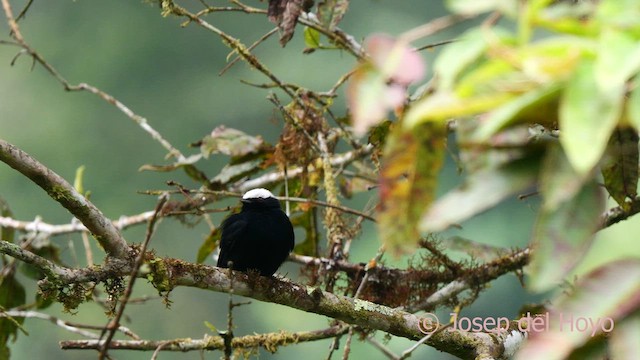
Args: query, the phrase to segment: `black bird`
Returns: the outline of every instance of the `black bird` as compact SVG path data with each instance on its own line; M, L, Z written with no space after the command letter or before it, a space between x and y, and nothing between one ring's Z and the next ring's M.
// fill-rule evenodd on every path
M293 227L288 217L282 210L279 202L268 189L258 188L246 192L241 200L242 208L240 212L230 216L223 222L219 257L217 267L229 268L228 262L232 262L232 269L239 271L256 270L263 276L271 276L286 259L294 246L294 234Z

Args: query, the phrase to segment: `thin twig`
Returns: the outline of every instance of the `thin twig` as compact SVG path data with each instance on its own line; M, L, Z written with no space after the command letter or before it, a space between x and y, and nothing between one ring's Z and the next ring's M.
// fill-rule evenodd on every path
M232 344L233 348L246 348L250 349L262 346L271 350L275 347L293 345L304 342L308 342L322 340L335 337L343 334L349 329L345 326L333 326L326 329L311 331L305 331L293 333L282 332L250 335L235 338ZM191 351L214 350L223 350L224 345L222 337L218 336L206 336L202 339L179 339L154 341L148 340L113 340L110 344L109 349L114 350L136 350L159 351L177 351L182 352ZM101 349L105 340L72 340L59 342L62 349ZM274 338L278 338L277 342L270 342Z
M139 251L131 273L129 282L124 294L118 311L114 319L110 321L106 328L108 331L107 337L100 352L99 360L103 360L108 352L109 345L112 340L116 330L120 325L119 323L132 292L134 284L138 274L139 269L143 262L145 257L147 247L154 232L156 222L159 218L158 215L164 205L168 200L168 194L165 194L160 197L158 202L154 211L154 215L150 220L148 224L145 239Z
M65 78L35 50L24 40L17 22L14 18L10 4L8 0L1 0L9 26L11 30L11 36L15 39L17 44L28 54L32 57L34 63L38 63L42 66L64 86L65 90L70 91L86 91L94 94L111 104L116 106L117 108L140 126L143 130L149 134L165 148L171 156L175 156L179 161L184 159L182 153L174 147L167 141L154 129L150 126L145 118L136 114L123 104L112 96L93 86L83 83L77 85L73 85ZM24 11L29 7L28 3Z
M277 27L268 32L247 48L250 51L254 49L261 43L263 42L278 31ZM239 56L237 56L231 60L217 75L221 76L227 71L236 63L242 58Z
M366 340L376 348L382 352L386 357L392 360L399 360L399 356L395 354L387 347L376 339L374 333L366 338Z
M45 320L49 321L66 330L83 336L92 339L99 339L99 335L95 333L83 330L83 329L102 330L102 326L83 324L62 320L49 314L33 311L8 310L6 311L0 311L0 317L10 316L16 318L28 318ZM126 327L120 326L117 330L130 337L135 340L140 340L139 336Z

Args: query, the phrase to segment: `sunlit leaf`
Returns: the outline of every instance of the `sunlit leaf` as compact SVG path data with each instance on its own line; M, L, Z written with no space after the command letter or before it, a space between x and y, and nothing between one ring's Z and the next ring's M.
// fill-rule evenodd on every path
M599 29L596 21L584 21L592 16L596 3L591 1L571 2L553 2L552 5L535 13L535 23L539 26L560 33L584 36L593 36L597 34Z
M517 2L506 0L447 0L446 3L447 7L454 13L471 15L485 13L485 12L496 11L513 15L517 13Z
M486 210L497 204L511 195L524 191L535 183L538 170L539 159L525 159L500 167L481 170L469 175L464 184L458 188L451 191L435 202L424 215L420 222L420 230L427 232L435 232L444 230Z
M380 210L378 220L378 226L381 238L389 251L396 253L414 249L419 239L418 222L420 216L434 199L437 185L438 174L444 160L446 131L441 124L426 124L410 132L404 130L402 126L394 127L386 142L380 178Z
M466 99L472 98L478 96L483 96L491 95L495 93L513 93L514 95L525 92L537 87L538 85L529 79L522 73L513 67L511 63L502 59L496 58L485 62L461 78L456 85L455 90L456 95L461 98Z
M589 273L578 282L572 291L564 293L553 302L553 309L545 316L547 323L543 331L530 331L528 341L518 353L516 360L554 360L567 359L572 350L582 345L600 333L609 334L612 330L614 335L618 330L619 321L640 308L640 261L628 259L610 263ZM632 340L638 345L637 337ZM638 354L633 352L624 355Z
M78 193L83 194L84 194L84 190L83 183L85 168L87 168L83 165L79 166L76 170L74 181L74 188Z
M529 268L529 287L536 291L543 291L557 285L577 264L591 245L595 232L600 226L599 218L604 208L604 197L599 185L594 182L587 182L575 196L553 208L548 208L543 205L539 212L533 231L532 240L534 251Z
M623 209L628 210L630 206L626 199L635 199L637 194L639 157L638 144L639 140L638 133L634 128L618 128L613 133L607 147L606 156L602 166L602 173L604 180L605 187L611 196Z
M640 29L640 25L638 22L638 18L640 18L640 4L635 0L609 0L607 1L599 1L595 16L596 20L608 26L627 28L637 34Z
M629 79L640 70L640 42L627 32L618 29L610 28L606 28L601 32L599 47L595 67L595 77L602 93L607 93L624 87L627 80Z
M566 36L559 36L541 40L519 49L513 53L519 69L529 78L540 84L550 84L553 82L564 81L570 77L585 54L591 54L594 50L595 44L592 40Z
M348 8L349 2L348 0L323 0L318 3L317 12L318 18L324 27L331 31L334 30L337 25L341 20L346 12Z
M491 110L511 100L514 96L510 94L496 92L482 96L478 96L468 99L463 99L458 97L452 93L446 93L442 92L428 96L412 105L406 113L404 123L405 127L410 128L423 122L436 121L444 121L456 117L470 116L471 115Z
M560 140L571 164L581 174L589 172L601 159L611 134L619 120L621 114L624 97L624 88L614 89L604 95L599 89L595 80L594 70L594 61L585 58L578 67L561 98L559 123L561 132Z
M476 133L475 141L482 142L488 140L488 138L506 126L515 122L542 123L553 123L553 119L557 119L557 111L558 99L561 87L560 83L552 83L552 84L530 91L510 101L490 112Z
M304 36L305 44L308 49L315 49L319 47L320 45L320 33L316 30L310 27L305 27L304 30Z
M634 126L637 131L640 131L640 86L636 86L632 91L627 101L626 108L626 117L630 123Z
M459 40L443 48L441 52L434 63L434 72L437 76L439 89L452 90L456 80L469 66L480 59L487 47L487 43L481 30L477 28L474 28L461 35Z

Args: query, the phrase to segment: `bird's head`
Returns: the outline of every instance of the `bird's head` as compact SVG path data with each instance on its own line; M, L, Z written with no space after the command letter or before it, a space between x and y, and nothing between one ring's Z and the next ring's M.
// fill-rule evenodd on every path
M245 207L258 208L264 207L267 208L275 207L280 208L280 203L270 191L264 188L256 188L246 192L243 196L241 201Z

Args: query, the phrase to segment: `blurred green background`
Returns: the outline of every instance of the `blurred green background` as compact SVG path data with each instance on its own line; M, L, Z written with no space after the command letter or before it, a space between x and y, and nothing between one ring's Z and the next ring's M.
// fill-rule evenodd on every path
M230 51L217 36L194 25L181 27L181 19L160 17L160 8L140 1L36 1L20 25L27 42L74 85L83 81L110 93L140 115L184 153L197 152L186 147L222 123L275 143L283 125L266 98L268 91L244 85L239 80L262 83L268 80L240 61L223 76L218 76ZM14 66L10 65L19 48L0 44L0 137L20 147L72 182L76 168L85 165L85 188L91 191L91 200L111 219L152 209L156 199L136 192L148 189L164 189L166 180L175 180L191 187L196 186L178 172L167 174L137 171L142 164L164 164L165 151L125 115L96 96L84 92L69 93L40 66L34 66L27 56L19 57ZM228 295L180 287L171 293L172 304L168 310L159 299L127 307L125 325L145 339L200 338L209 331L203 321L225 328ZM273 37L253 51L281 80L321 91L329 89L339 76L354 66L354 58L340 51L319 51L305 56L301 27L284 50ZM398 34L446 13L438 1L353 1L340 27L359 40L374 32ZM522 201L510 201L444 235L460 235L480 242L507 247L526 245L538 202L535 197ZM29 222L39 215L47 223L68 223L72 217L34 185L4 164L0 164L0 194L10 205L17 219ZM318 329L328 326L327 318L255 301L235 310L236 335L282 330L293 331ZM30 319L24 324L30 335L21 334L11 348L15 359L82 359L95 357L95 352L59 350L58 341L80 338L45 321ZM464 311L463 316L515 316L521 304L538 298L524 292L515 276L507 275L492 284L474 305ZM160 255L194 261L197 250L208 231L205 225L188 227L168 218L161 223L150 245ZM211 14L206 20L249 45L273 27L264 16L232 13ZM329 340L281 348L274 356L261 350L260 358L297 359L302 354L311 358L325 358L329 352ZM82 304L75 315L63 314L58 304L46 311L69 321L102 325L109 321L101 308L94 304ZM379 245L374 226L367 224L363 233L353 244L352 261L365 261L374 256ZM61 247L64 261L72 265L84 265L80 235L55 237L53 241ZM629 227L637 227L637 220L609 229L603 237L609 254L619 238L633 235ZM352 358L382 358L382 354L366 343L353 342ZM461 182L450 161L442 175L441 192ZM424 41L418 46L457 36L468 24L457 26ZM417 358L446 359L453 358L424 346L413 355ZM115 359L149 359L152 353L113 351ZM215 175L228 159L221 156L210 159L205 166L209 175ZM159 359L200 359L202 355L195 353L161 353ZM387 345L398 353L413 345L409 340L392 338ZM143 226L125 231L128 242L142 242ZM138 281L134 295L157 295L154 289L143 281ZM295 279L299 271L296 265L286 264L279 272ZM358 195L350 205L361 208L371 194ZM9 40L7 24L0 21L0 38ZM22 275L21 280L33 291L36 284ZM15 14L27 1L12 1ZM198 9L199 1L184 1L182 5ZM422 53L430 64L436 50ZM603 259L594 255L585 268ZM219 358L220 352L210 352L204 358ZM387 259L391 264L404 265L404 260ZM442 321L448 321L447 310L439 314ZM340 93L339 108L344 109L344 97ZM263 7L267 4L254 1L247 4ZM227 5L225 1L212 1L212 5ZM223 215L215 215L214 220L220 222ZM600 238L595 248L604 246ZM333 357L341 357L342 347Z

